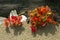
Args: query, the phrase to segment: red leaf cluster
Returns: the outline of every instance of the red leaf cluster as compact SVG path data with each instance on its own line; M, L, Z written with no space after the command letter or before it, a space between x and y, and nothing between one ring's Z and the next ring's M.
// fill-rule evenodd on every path
M35 32L38 24L39 28L41 26L42 27L46 26L47 23L52 23L50 24L56 25L56 23L53 19L53 14L51 10L48 6L42 6L40 7L33 9L35 10L29 11L29 13L30 21L32 26L31 27L32 32Z
M21 19L23 18L20 16L11 16L11 19L10 18L10 17L9 17L5 19L4 18L4 23L7 28L11 22L11 24L12 26L17 25L22 25Z

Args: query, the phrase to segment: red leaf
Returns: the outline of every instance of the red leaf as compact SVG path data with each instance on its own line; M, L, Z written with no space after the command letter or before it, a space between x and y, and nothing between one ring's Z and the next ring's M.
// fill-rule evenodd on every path
M44 27L45 25L45 23L43 22L41 22L41 26Z
M7 28L9 24L9 20L8 19L4 19L4 23Z
M54 21L52 21L52 24L54 25L58 24Z
M11 16L11 18L17 20L17 16Z
M36 28L35 28L32 26L30 26L32 32L36 32Z
M46 21L47 22L51 22L51 18L47 18Z

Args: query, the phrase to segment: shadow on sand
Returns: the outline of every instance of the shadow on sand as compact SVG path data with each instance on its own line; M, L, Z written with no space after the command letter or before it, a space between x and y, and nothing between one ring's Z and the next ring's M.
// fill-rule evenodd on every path
M47 35L50 34L54 35L56 31L57 31L56 26L52 25L53 24L49 24L47 25L43 28L40 28L34 33L31 34L35 37L37 34L42 36L44 32L45 36L49 36ZM13 29L14 35L19 35L26 29L22 26L15 26L10 28ZM9 33L10 33L10 32L9 28L6 28L6 32Z
M32 34L35 38L36 34L43 36L42 35L44 32L45 36L49 36L47 35L50 34L54 35L57 30L56 27L51 24L46 25L44 28L42 28L38 29L35 33L32 33Z
M7 33L10 33L9 27L5 27L7 28L5 29Z
M13 29L13 32L15 36L20 35L21 34L23 30L25 30L23 26L15 26L10 28ZM11 33L8 27L6 27L6 31L7 33Z

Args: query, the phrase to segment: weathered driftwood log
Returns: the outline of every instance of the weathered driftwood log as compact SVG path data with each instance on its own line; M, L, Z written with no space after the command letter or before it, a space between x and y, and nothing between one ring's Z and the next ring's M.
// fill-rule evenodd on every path
M12 9L16 9L15 10L19 11L23 8L26 8L31 7L29 8L33 7L37 7L35 6L38 5L36 6L41 5L45 4L43 1L45 0L41 1L43 0L0 0L0 16L8 17L9 14Z
M19 11L24 8L18 5L20 4L0 4L0 16L7 17L9 16L11 10L15 9L15 10Z
M59 10L60 6L60 3L59 5L60 1L58 0L0 0L0 16L7 17L9 16L11 10L14 9L18 11L23 10L21 9L25 10L22 8L32 8L37 7L43 5L49 5L52 9L54 12L60 12L60 8ZM56 14L60 14L60 13L58 13Z

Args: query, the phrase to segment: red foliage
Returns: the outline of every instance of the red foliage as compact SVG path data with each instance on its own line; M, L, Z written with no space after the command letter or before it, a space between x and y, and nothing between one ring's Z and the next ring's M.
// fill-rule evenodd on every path
M22 24L22 22L20 22L22 18L21 16L11 16L11 19L10 18L10 17L9 17L5 19L4 18L4 23L7 28L9 24L10 23L10 21L12 26L20 24L21 26Z
M31 25L30 27L32 32L36 32L36 28L35 28Z
M51 22L51 18L47 18L46 21L47 22Z
M53 18L53 15L50 8L47 6L38 7L37 10L35 10L35 12L33 11L32 12L34 12L34 13L30 13L31 17L30 18L31 25L32 25L31 28L32 31L35 32L36 28L35 27L36 27L36 25L39 25L43 27L46 25L46 23L52 23L53 25L56 25L56 22L55 21L54 22L52 18ZM35 15L33 16L33 15ZM35 13L35 14L34 14Z
M45 25L45 23L43 22L41 22L41 26L44 27Z
M6 17L6 19L4 19L4 23L7 28L9 24L9 21Z

